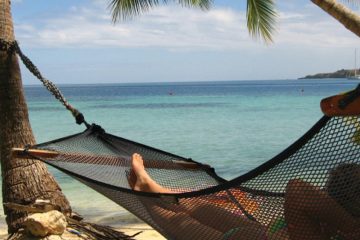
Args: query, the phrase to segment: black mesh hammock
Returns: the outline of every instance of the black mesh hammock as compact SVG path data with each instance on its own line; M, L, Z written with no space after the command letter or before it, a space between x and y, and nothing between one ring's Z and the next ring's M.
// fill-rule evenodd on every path
M218 176L211 167L189 159L106 133L100 126L87 124L87 130L74 135L33 146L23 154L34 157L62 171L102 194L123 207L150 225L168 239L358 239L360 231L356 220L360 215L360 172L357 167L360 162L360 122L358 116L324 116L302 137L278 155L251 171L230 181L225 180ZM146 171L160 185L178 193L152 193L132 190L129 184L129 178L131 174L131 157L134 152L142 155ZM359 88L345 95L339 103L340 112L358 100ZM85 121L79 113L78 121Z

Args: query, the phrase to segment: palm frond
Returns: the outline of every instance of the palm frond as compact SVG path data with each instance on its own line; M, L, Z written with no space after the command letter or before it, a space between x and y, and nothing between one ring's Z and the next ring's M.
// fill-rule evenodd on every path
M186 7L193 8L198 8L204 10L209 10L213 2L213 0L177 0L178 4L179 4Z
M146 12L152 8L161 4L167 4L170 0L111 0L108 7L110 8L112 14L112 18L113 22L117 22L121 19L128 19L141 14L142 13ZM175 2L185 7L194 8L198 8L204 10L208 10L212 4L212 0L172 0Z
M274 0L247 0L247 25L250 35L254 38L261 38L267 43L273 42L273 35L276 29L276 23L277 13L275 10L275 5Z

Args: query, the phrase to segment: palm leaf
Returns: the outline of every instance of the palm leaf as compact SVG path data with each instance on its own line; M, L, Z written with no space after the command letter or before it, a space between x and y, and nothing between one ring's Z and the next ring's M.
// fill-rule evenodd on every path
M275 10L275 5L274 0L247 0L247 24L250 35L255 38L262 38L267 43L272 42L272 36L275 31L275 29L277 14ZM146 12L152 8L161 4L166 4L170 2L175 2L185 7L194 8L198 8L204 10L208 10L212 4L214 0L110 0L109 7L112 13L112 19L114 23L122 19L128 19ZM346 0L349 1L357 1L355 0Z
M146 12L152 8L161 4L166 4L169 2L175 2L185 7L194 8L199 8L203 10L208 10L212 4L212 0L171 0L173 1L165 0L110 0L109 7L112 13L112 18L113 22L117 22L121 19L128 19L141 14L142 13Z
M273 42L273 34L276 28L276 22L277 14L275 10L275 5L274 0L247 0L247 24L250 35L255 38L261 38L267 43Z

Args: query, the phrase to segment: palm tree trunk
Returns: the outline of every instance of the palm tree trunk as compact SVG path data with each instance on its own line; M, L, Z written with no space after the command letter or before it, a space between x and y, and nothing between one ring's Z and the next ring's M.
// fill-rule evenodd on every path
M37 199L48 199L53 203L59 206L65 213L69 213L71 210L69 203L62 193L60 188L52 176L48 172L46 167L42 162L31 160L12 159L11 152L11 148L16 147L21 147L27 144L34 144L35 141L29 121L27 106L24 96L20 70L17 56L0 50L0 153L2 180L2 186L3 202L10 202L22 204L28 204L33 202ZM0 38L10 42L14 41L13 21L12 23L10 0L0 0ZM27 213L12 210L4 207L8 229L10 233L17 231Z
M336 19L341 23L348 29L360 37L360 16L345 6L339 3L335 0L311 0L312 2L321 8L326 12Z

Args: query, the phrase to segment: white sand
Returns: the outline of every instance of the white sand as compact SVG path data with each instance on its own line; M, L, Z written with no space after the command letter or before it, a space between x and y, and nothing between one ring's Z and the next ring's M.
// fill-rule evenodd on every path
M145 224L134 224L130 225L124 226L120 228L117 228L117 230L121 231L130 236L135 234L139 232L141 232L140 234L135 237L135 239L140 240L165 240L165 238L156 231L152 229L149 225Z
M133 237L137 240L165 240L165 238L156 231L154 230L148 225L144 223L140 223L138 224L134 224L126 225L121 227L117 227L116 229L130 236L131 236L139 232L141 232L140 234L135 237ZM7 237L7 229L5 228L0 228L0 239L6 239Z

